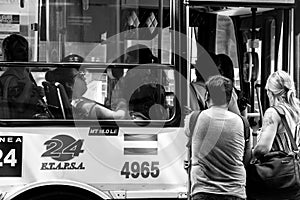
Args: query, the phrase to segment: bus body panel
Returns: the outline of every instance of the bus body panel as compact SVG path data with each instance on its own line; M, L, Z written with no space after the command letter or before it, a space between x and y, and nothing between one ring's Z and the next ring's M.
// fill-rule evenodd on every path
M6 146L1 160L6 170L10 173L1 174L1 186L14 185L17 183L21 185L33 184L37 182L42 182L46 183L52 180L67 180L90 185L102 191L150 191L163 189L172 193L184 193L186 189L187 174L183 167L183 162L186 151L185 146L181 143L187 139L182 128L120 128L117 134L108 136L101 133L95 134L95 127L61 128L63 127L48 127L46 128L40 128L38 132L33 128L2 128L0 138L1 144ZM90 134L94 129L94 135ZM21 163L21 170L18 168Z
M237 51L230 55L234 59L236 80L239 85L244 81L243 76L247 77L247 62L243 56L253 50L258 50L262 61L270 58L272 64L257 67L269 71L254 80L256 85L251 86L248 80L249 90L241 92L249 93L248 99L256 97L249 87L263 91L264 85L259 81L266 80L270 70L281 66L281 59L274 59L276 53L286 59L283 49L284 37L281 32L291 26L288 11L293 9L296 0L220 0L180 0L162 1L158 0L128 1L108 1L94 0L90 7L86 7L87 0L77 5L75 1L61 2L51 0L41 1L23 1L25 7L21 9L19 1L1 1L0 42L8 35L12 33L24 34L29 41L32 51L32 60L44 66L31 67L44 78L44 72L54 67L70 66L71 65L59 63L61 57L70 53L78 53L84 56L87 62L96 76L107 70L103 67L120 55L125 55L125 49L137 43L147 43L161 60L160 64L170 65L171 69L168 74L172 83L165 86L168 90L170 103L174 116L167 121L160 120L151 124L152 120L141 123L148 126L131 126L138 122L130 118L110 127L111 121L93 120L87 121L91 126L87 126L75 121L75 126L70 126L61 119L50 121L48 126L38 120L30 120L32 127L22 121L14 121L18 128L8 123L9 127L5 127L6 121L1 121L0 138L0 200L8 200L42 186L46 188L53 185L70 186L81 188L104 198L186 198L189 180L188 175L184 168L187 152L186 144L187 140L183 127L178 127L177 119L185 119L184 107L191 94L189 90L185 91L190 83L189 78L181 81L173 71L178 70L185 77L189 77L190 70L196 65L202 48L196 47L202 43L196 40L203 39L209 48L202 44L205 50L213 49L215 53L223 53L230 54L230 46ZM171 30L180 30L183 36L188 31L197 45L192 46L187 59L174 57L178 49L178 56L185 57L186 51L181 45L186 42L186 37L180 38ZM102 76L105 81L98 77L95 85L106 87L102 96L106 97L107 93L112 92L114 77ZM96 41L92 41L87 36L94 19L109 19L111 23L99 24L95 29ZM124 71L134 67L122 62L126 59L119 57L115 67ZM249 119L263 115L257 109L248 114ZM72 31L64 36L65 29L71 27L82 32L78 34ZM266 17L271 17L268 29L261 25ZM260 54L270 46L272 50L272 54ZM252 37L251 29L256 25L257 36ZM91 12L96 15L89 15L89 9L106 12ZM180 96L177 108L175 99L180 92ZM143 36L143 31L138 31L139 28L145 29L147 34ZM293 46L286 44L286 50L290 50ZM254 47L257 40L261 42L258 47ZM252 18L255 13L256 20L253 25ZM148 13L153 21L146 20ZM164 122L166 127L156 127ZM235 7L238 12L234 12L231 6ZM200 27L200 22L208 26ZM165 16L163 23L158 22ZM192 64L185 69L185 64ZM260 125L255 122L252 127ZM115 14L117 18L109 18ZM266 97L261 103L267 102ZM216 23L214 27L211 18Z

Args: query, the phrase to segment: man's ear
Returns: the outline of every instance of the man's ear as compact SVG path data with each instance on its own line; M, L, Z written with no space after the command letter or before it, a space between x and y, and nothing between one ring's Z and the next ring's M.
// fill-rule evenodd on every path
M204 101L205 100L207 103L209 100L209 94L207 90L205 93Z
M207 90L205 93L205 94L204 98L206 107L209 108L211 104L210 100L210 96Z

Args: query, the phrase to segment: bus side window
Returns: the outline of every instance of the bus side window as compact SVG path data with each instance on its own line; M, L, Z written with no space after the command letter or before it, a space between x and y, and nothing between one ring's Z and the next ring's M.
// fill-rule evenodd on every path
M152 64L148 66L145 65L141 68L138 67L126 70L124 76L117 80L111 93L111 97L107 97L111 100L111 110L117 109L121 106L125 106L128 112L127 119L140 120L166 120L170 118L170 111L173 110L174 104L173 105L174 91L174 74L173 70L165 70L157 68Z

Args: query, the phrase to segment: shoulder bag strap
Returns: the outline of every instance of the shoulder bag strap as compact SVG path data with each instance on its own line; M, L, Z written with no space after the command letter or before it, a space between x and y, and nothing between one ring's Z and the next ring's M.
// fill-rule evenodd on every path
M287 132L287 134L291 143L292 147L294 151L298 151L298 148L296 144L295 139L294 139L290 128L287 122L285 115L280 112L277 107L273 107L277 112L281 118L282 121L285 128ZM284 110L281 108L280 108L280 109Z
M250 140L250 131L249 127L250 127L248 120L244 117L240 115L239 115L243 121L244 129L244 137L247 142Z
M186 168L188 175L188 183L187 187L188 187L187 195L187 199L190 200L191 198L191 164L192 148L191 150L192 137L194 133L197 120L201 112L202 111L193 111L190 118L189 123L190 136L188 137L188 141L186 145L186 146L188 149L188 157L187 155L188 163L188 167Z
M201 112L202 111L193 111L190 118L189 123L190 137L189 135L188 141L186 146L189 148L191 145L192 135L194 134L194 130L197 122L197 120Z

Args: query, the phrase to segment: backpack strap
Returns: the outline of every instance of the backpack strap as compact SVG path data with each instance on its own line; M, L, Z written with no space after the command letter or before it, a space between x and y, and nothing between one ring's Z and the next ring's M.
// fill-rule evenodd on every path
M200 115L201 111L193 111L190 117L189 124L190 135L188 139L188 141L186 145L186 147L190 148L191 146L192 135L193 135L197 120L199 115Z
M241 118L243 122L244 132L245 145L244 147L243 164L247 166L250 162L252 153L251 152L250 134L250 125L246 117L245 117L241 115L239 115Z
M191 198L191 164L192 148L191 150L192 137L194 133L195 125L196 127L197 120L201 112L202 111L193 111L190 117L189 124L189 128L190 134L188 138L188 142L187 142L186 146L188 149L187 166L185 166L186 171L187 169L188 177L188 184L187 189L188 187L187 195L187 199L190 200Z

